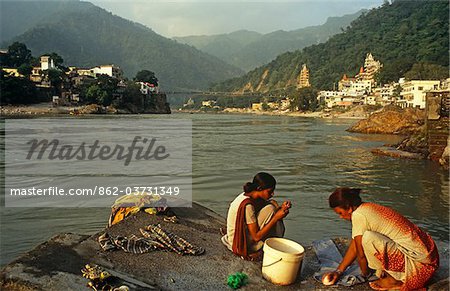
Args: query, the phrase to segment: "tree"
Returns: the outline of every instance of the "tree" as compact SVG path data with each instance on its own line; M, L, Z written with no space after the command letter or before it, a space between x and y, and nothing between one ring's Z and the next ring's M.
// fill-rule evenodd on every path
M134 79L134 80L138 82L144 82L152 84L156 86L158 86L158 80L156 77L154 72L147 70L142 70L138 72L137 73Z
M128 104L132 104L138 106L138 107L142 106L143 102L143 96L138 85L133 82L128 82L122 96L122 106L126 106Z
M26 78L16 77L7 75L6 71L0 70L1 104L23 104L36 103L41 101L38 96L36 89L32 81Z
M30 64L25 64L25 63L21 65L20 65L17 70L18 70L18 73L22 75L27 77L31 75L33 68Z
M313 111L317 110L319 104L318 103L317 98L318 90L314 88L310 87L306 87L298 90L294 95L293 101L291 105L291 108L298 108L298 110L303 111L310 110L308 111Z
M6 58L6 65L12 67L17 68L23 64L31 64L32 60L32 58L31 51L27 48L25 44L17 42L14 42L13 44L8 47L8 52Z
M445 79L449 77L449 73L448 68L439 65L422 62L413 65L411 69L404 75L407 80L438 80Z
M50 83L53 88L54 92L54 94L58 94L60 92L61 86L64 80L65 74L61 70L55 69L44 70L44 74L46 78Z
M109 99L106 91L102 90L99 85L95 84L94 84L89 87L88 88L86 94L86 99L87 103L93 103L95 104L110 105L106 103L108 103Z
M118 80L107 75L103 74L97 77L96 83L86 87L82 88L81 95L87 103L91 103L98 104L105 106L110 106L113 102L113 96L117 89Z

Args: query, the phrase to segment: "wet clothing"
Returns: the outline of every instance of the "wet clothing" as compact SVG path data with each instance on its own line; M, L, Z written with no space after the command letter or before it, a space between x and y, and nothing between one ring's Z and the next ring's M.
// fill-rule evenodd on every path
M233 240L237 237L236 233L236 229L245 233L245 238L248 255L262 249L264 242L260 241L256 243L253 242L246 226L247 224L257 223L259 228L262 229L271 219L275 213L276 207L269 202L265 202L264 205L256 205L248 202L249 197L244 195L246 193L240 193L230 205L227 217L227 233L222 238L222 242L228 249L243 257L243 253L236 253L233 249L233 242L236 244ZM280 219L269 233L267 237L283 237L285 228L283 223ZM238 215L240 207L241 209L241 215Z
M397 212L387 207L372 203L362 203L352 214L352 238L362 235L362 246L370 268L376 270L378 274L385 271L397 280L404 282L402 290L415 290L424 287L427 282L432 276L439 266L439 257L436 245L430 236L424 231Z

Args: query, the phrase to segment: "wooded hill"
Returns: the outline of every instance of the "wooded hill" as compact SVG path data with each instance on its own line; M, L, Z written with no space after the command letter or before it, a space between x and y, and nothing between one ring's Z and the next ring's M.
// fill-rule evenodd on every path
M333 89L333 83L338 82L343 75L352 76L356 74L364 63L365 56L369 52L384 65L378 79L382 82L396 81L412 68L414 64L434 64L438 67L440 72L445 71L448 77L449 55L449 1L421 1L397 0L390 4L387 2L379 8L375 8L362 15L356 20L342 33L331 37L326 43L310 46L300 51L290 52L281 55L268 64L260 67L239 78L235 78L213 86L213 90L224 91L259 91L263 92L281 90L295 86L302 64L307 64L310 70L310 82L314 87L322 89Z
M66 65L88 67L104 64L114 64L119 66L123 69L126 76L131 77L141 70L145 69L155 72L163 89L203 89L216 82L237 76L243 73L240 69L227 64L215 57L207 54L187 45L180 44L173 40L165 38L144 26L119 17L88 2L70 1L60 3L52 1L38 1L40 8L35 11L31 11L36 5L27 6L20 2L2 2L2 15L15 14L8 20L13 23L2 30L12 27L14 22L20 23L29 14L33 21L24 21L20 28L7 33L7 36L25 29L28 24L34 26L3 44L3 48L15 41L25 43L35 56L51 52L55 52L62 56Z
M278 55L285 52L298 50L313 44L323 43L331 36L341 32L354 20L363 13L364 9L356 13L337 17L329 17L325 24L289 31L280 30L265 34L261 34L256 32L243 30L238 31L227 34L223 34L207 36L197 36L175 37L178 42L185 43L194 46L200 50L215 56L228 63L244 70L248 71L271 61Z

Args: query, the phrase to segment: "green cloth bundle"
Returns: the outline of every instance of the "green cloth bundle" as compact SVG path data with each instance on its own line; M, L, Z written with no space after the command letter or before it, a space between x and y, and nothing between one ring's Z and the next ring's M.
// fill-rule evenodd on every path
M243 273L238 272L234 274L228 276L227 283L227 285L231 287L233 289L237 289L247 284L248 282L248 277L247 275Z

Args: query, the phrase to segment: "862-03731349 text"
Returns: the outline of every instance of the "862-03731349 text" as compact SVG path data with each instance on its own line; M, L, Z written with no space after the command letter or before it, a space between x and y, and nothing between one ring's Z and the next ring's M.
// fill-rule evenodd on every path
M104 196L135 195L140 195L144 193L150 195L172 196L176 196L180 194L180 187L176 186L130 186L122 188L115 186L96 186L92 188L73 188L67 189L55 186L56 187L39 188L35 187L23 188L11 188L9 192L9 196L97 196L95 195Z

